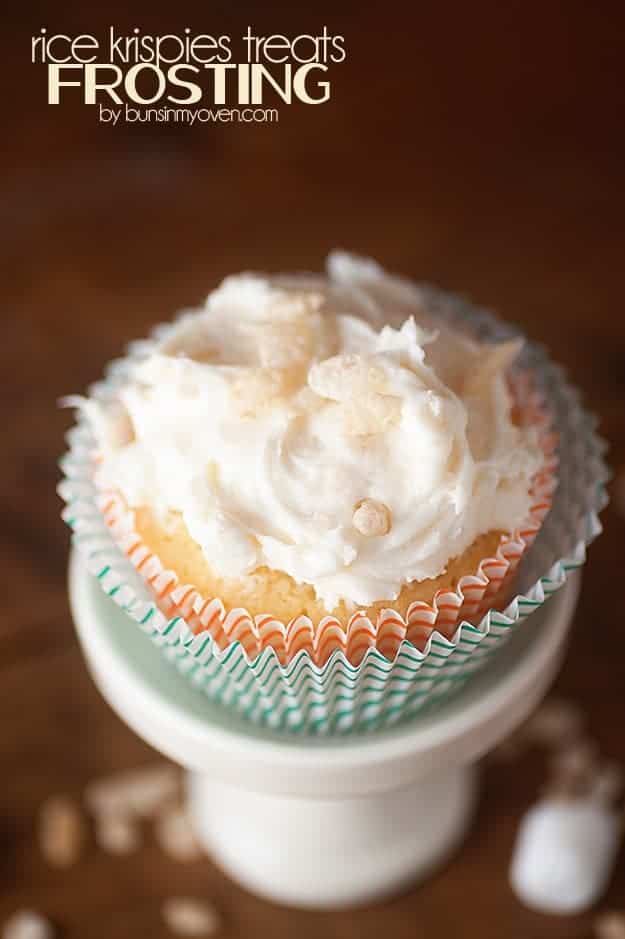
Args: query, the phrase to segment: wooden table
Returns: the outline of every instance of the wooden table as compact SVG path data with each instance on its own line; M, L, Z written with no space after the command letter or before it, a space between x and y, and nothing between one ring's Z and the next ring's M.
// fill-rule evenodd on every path
M158 914L161 899L173 893L211 896L223 912L228 936L428 937L492 939L590 936L592 917L547 918L522 909L509 890L505 874L520 813L535 797L545 771L538 756L488 767L478 821L459 857L426 886L374 909L330 916L277 909L238 890L207 862L179 866L163 857L149 834L139 854L115 862L91 846L81 864L64 874L47 869L33 837L37 808L50 793L78 794L92 777L151 761L155 756L104 706L86 673L68 614L65 581L68 534L58 515L56 460L70 416L56 407L59 395L83 390L126 343L183 305L198 302L225 274L241 269L319 268L328 249L338 245L372 255L393 269L458 290L519 323L566 365L601 418L614 467L625 467L625 323L622 294L625 140L620 116L624 17L617 6L580 4L419 4L411 14L365 6L280 12L278 4L198 5L182 12L162 2L136 15L143 30L238 31L250 22L261 32L316 32L323 24L346 37L347 61L332 70L332 101L322 106L282 106L278 125L99 126L91 108L46 105L43 72L27 62L29 35L40 27L69 32L136 25L118 0L87 14L76 4L16 10L4 27L5 98L1 188L2 236L4 458L0 465L1 530L5 591L0 667L2 794L0 814L0 920L18 906L45 910L71 938L166 936ZM621 589L625 524L625 477L621 474L620 501L604 513L605 532L591 551L571 650L557 689L586 708L590 729L605 755L625 762L623 616L611 598ZM603 906L625 906L625 866L622 862ZM588 638L603 637L588 656Z

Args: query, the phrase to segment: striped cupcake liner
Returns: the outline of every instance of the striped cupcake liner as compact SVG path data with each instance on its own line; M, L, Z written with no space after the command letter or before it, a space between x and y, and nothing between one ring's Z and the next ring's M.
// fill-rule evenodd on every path
M81 414L68 436L69 450L61 464L65 474L59 490L67 504L63 516L73 530L73 540L105 592L156 642L171 661L213 700L237 711L254 723L293 732L346 733L387 726L434 705L461 687L502 645L518 625L565 582L568 572L584 563L587 545L600 530L598 515L606 500L604 446L595 433L595 420L581 408L577 394L540 348L525 344L515 382L515 393L525 419L538 423L546 456L544 470L534 479L534 506L528 524L501 543L496 557L485 559L476 574L461 579L458 591L438 594L433 605L414 603L404 619L393 611L384 611L375 625L363 614L354 616L347 631L328 616L315 631L304 617L283 625L269 615L252 618L245 610L226 610L219 599L203 598L190 585L182 585L147 550L132 527L133 518L116 495L97 492L93 483L94 438L86 418ZM458 299L438 291L427 290L427 306L456 327L468 326L481 340L502 341L517 335L513 329ZM128 357L111 364L106 379L89 390L100 401L111 400L137 358L150 352L150 340L132 345ZM493 608L508 590L514 573L517 593L502 613ZM543 404L558 429L557 455ZM558 488L553 493L553 470L558 462ZM160 339L169 327L159 327L156 334Z

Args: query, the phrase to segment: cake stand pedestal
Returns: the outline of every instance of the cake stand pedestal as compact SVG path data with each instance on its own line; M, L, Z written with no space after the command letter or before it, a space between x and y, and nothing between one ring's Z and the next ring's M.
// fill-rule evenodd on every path
M105 595L74 552L70 562L70 602L77 630L93 680L113 709L143 739L188 770L189 798L198 836L213 860L243 886L269 899L294 906L325 909L368 903L427 876L451 854L468 829L477 793L475 762L526 718L545 694L561 663L580 584L574 578L525 622L485 670L435 712L398 727L361 736L292 738L255 727L214 704L181 675Z

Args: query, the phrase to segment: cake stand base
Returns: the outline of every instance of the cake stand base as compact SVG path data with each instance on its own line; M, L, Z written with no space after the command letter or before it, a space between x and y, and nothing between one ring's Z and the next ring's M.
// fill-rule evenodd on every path
M189 796L197 833L218 866L252 892L282 904L312 908L337 908L371 902L427 876L448 857L467 832L475 800L475 770L467 767L457 767L427 778L407 788L375 796L336 800L305 799L246 792L214 781L209 775L190 773Z
M575 577L523 624L483 671L435 711L392 729L354 737L291 737L255 727L213 703L178 672L101 590L75 553L70 562L70 598L73 615L88 666L99 689L116 712L148 743L189 770L189 799L198 836L215 861L235 879L254 892L275 901L308 908L338 908L370 902L426 877L448 857L468 828L475 799L475 762L528 716L546 692L561 663L580 584Z

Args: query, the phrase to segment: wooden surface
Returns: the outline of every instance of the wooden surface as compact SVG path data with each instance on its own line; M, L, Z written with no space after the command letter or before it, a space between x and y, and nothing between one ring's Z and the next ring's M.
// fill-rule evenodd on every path
M78 794L94 776L148 762L156 758L104 705L85 671L68 613L65 582L68 534L58 515L56 462L70 417L56 408L59 395L82 391L124 344L181 306L199 301L225 274L244 268L318 268L327 250L336 245L373 255L393 269L455 289L515 320L565 364L602 420L614 468L625 468L625 320L623 312L624 139L621 118L625 19L618 4L556 3L417 4L410 18L399 5L349 7L288 11L271 4L148 5L135 15L144 30L238 30L249 22L266 32L316 31L323 23L346 37L348 60L333 70L333 101L320 107L283 106L278 126L100 127L89 108L46 106L43 73L27 63L29 34L43 25L55 31L135 26L119 1L87 14L71 2L14 10L3 25L4 96L0 186L3 341L0 345L4 448L0 469L1 531L5 596L0 645L0 762L3 768L0 804L0 919L24 904L46 911L69 937L165 937L158 905L171 892L210 896L222 910L229 937L408 937L486 939L590 936L592 917L548 918L522 909L507 887L506 872L519 815L535 797L545 770L537 757L487 768L478 820L460 855L427 885L374 909L328 916L275 908L237 889L207 862L181 866L165 859L148 835L140 854L115 862L91 846L81 864L64 874L47 869L33 837L37 808L52 793ZM605 512L605 532L590 552L572 646L557 689L585 707L591 730L606 755L625 762L623 615L609 598L621 589L625 537L625 486L621 479L621 505ZM603 907L625 905L625 866L622 861Z

